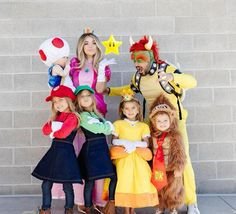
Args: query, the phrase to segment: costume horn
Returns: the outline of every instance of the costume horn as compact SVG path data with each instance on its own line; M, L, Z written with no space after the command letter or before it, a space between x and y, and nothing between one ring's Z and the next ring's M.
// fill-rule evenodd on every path
M131 36L129 38L130 45L131 47L134 43L134 42Z
M145 45L146 50L151 50L153 44L153 40L151 36L149 36L148 44L147 42Z

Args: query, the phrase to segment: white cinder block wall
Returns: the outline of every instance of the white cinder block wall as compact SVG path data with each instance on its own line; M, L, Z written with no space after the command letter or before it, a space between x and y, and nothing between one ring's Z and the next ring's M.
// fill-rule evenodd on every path
M0 194L35 194L40 193L39 181L31 177L30 173L34 166L50 145L49 139L42 136L40 128L50 115L50 106L44 102L44 98L49 92L47 85L47 69L41 62L37 54L38 47L43 40L51 36L61 36L69 41L71 48L71 57L75 54L76 39L81 35L83 27L90 26L102 40L108 39L109 35L113 34L117 40L122 40L123 44L120 49L120 56L109 55L108 57L115 57L119 64L112 66L112 78L110 85L117 86L128 83L131 75L135 70L129 55L128 39L131 34L136 41L145 34L151 34L159 43L161 58L174 63L180 62L182 72L194 74L198 81L198 87L187 92L185 106L189 109L188 130L190 141L190 153L195 171L197 184L199 193L235 193L236 189L236 71L236 0L147 0L143 1L131 0L120 0L116 1L108 0L69 0L65 1L57 0L0 0ZM112 121L118 117L116 113L119 98L108 98L107 99L109 112L108 117Z

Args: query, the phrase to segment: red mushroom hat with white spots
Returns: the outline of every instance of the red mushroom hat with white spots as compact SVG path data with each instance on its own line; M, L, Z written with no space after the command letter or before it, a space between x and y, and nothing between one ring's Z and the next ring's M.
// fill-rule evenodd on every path
M70 52L70 49L68 44L67 41L59 37L55 37L48 39L41 44L39 48L39 54L42 61L44 63L48 66L50 66L56 61L61 58L66 57L68 57Z

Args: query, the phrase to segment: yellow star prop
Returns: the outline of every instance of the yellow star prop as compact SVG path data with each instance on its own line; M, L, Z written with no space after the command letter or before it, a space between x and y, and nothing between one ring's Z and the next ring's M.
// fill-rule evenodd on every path
M122 43L122 41L116 41L113 35L110 35L109 39L105 41L102 41L102 43L105 48L105 55L110 54L108 53L113 53L118 55L119 53L118 47L119 49L119 47Z

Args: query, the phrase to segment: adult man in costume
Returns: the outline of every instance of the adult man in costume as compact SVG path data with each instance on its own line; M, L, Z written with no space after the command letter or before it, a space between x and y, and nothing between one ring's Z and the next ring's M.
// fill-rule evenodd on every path
M149 109L155 99L155 98L162 93L167 97L177 110L179 117L179 125L184 141L187 159L187 163L183 174L185 191L186 195L185 202L188 208L188 214L200 214L197 205L196 188L194 174L189 154L189 143L186 128L187 110L182 107L181 98L183 98L183 90L189 88L194 88L197 84L197 83L194 77L188 74L181 73L177 68L161 60L158 55L157 43L150 38L144 36L141 40L135 43L130 38L131 48L130 46L131 57L137 70L137 71L133 76L130 85L120 87L108 88L108 92L110 96L120 96L123 89L131 88L135 93L141 93L147 102Z

